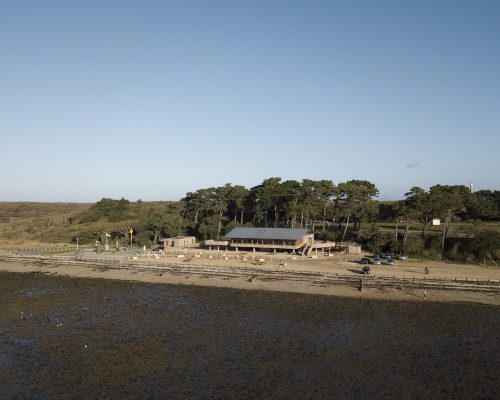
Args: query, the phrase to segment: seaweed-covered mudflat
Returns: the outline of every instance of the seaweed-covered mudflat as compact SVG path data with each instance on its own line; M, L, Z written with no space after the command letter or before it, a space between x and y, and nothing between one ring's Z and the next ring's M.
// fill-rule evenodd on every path
M249 398L270 399L392 399L499 399L500 353L500 307L468 303L409 302L357 299L327 296L91 279L83 279L36 274L0 273L0 398L4 399L245 399Z

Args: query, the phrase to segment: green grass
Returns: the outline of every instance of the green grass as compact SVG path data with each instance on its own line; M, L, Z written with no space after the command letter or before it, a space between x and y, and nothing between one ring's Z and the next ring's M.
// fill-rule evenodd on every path
M483 222L479 224L476 224L468 222L455 222L451 224L451 231L448 237L464 237L470 234L477 233L486 230L492 230L500 233L500 222ZM396 223L392 222L378 222L374 225L382 232L391 233L395 233ZM442 235L443 225L437 226L429 225L427 228L427 234L430 236L437 236ZM420 235L422 231L422 227L420 223L415 223L410 226L409 235ZM371 229L372 223L363 223L362 228L366 230ZM404 231L404 224L399 224L398 231L401 235Z

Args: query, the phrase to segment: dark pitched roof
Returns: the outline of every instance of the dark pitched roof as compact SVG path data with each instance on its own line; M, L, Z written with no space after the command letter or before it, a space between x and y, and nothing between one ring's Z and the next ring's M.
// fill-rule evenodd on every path
M297 240L301 238L308 233L307 229L276 228L258 228L238 227L233 229L225 235L226 238L233 239L250 239L273 240Z

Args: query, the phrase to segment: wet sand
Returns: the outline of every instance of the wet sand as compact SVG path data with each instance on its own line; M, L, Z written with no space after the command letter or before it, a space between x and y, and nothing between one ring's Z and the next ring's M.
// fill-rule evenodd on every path
M498 306L426 301L394 301L207 287L144 283L144 282L50 276L37 273L0 273L0 385L3 399L135 399L139 398L206 399L320 399L384 398L397 399L498 399L500 314Z

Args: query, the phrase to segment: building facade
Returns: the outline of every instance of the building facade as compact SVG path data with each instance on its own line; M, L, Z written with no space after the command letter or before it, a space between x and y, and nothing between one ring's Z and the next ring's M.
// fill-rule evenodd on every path
M164 247L164 248L171 247L188 247L193 246L196 244L196 240L194 236L177 236L179 237L166 238L162 239Z
M298 251L314 244L314 234L309 234L307 229L275 228L259 228L237 227L224 236L228 240L229 246L238 250L254 250L258 249L273 250L285 250Z

